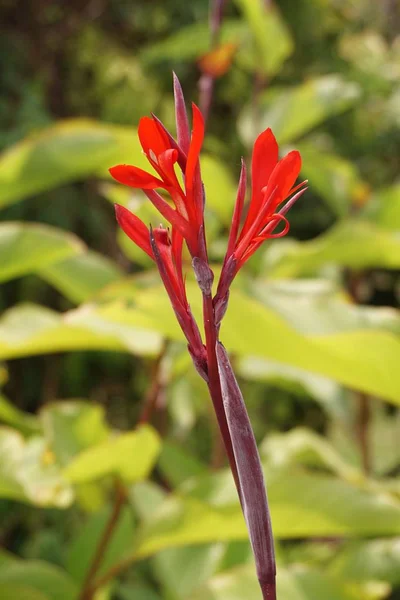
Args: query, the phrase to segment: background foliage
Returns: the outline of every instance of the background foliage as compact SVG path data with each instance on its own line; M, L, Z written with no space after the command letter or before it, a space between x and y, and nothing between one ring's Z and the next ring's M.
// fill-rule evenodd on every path
M173 129L172 68L179 74L188 100L197 100L200 69L212 61L207 0L24 2L1 1L2 98L0 102L0 310L0 421L0 582L3 600L232 600L260 598L244 524L226 466L205 387L193 370L167 300L150 262L116 229L112 205L115 200L130 207L147 222L156 217L142 196L112 183L106 168L119 162L144 165L134 129L140 117L153 111ZM221 51L228 56L227 72L216 80L202 164L207 193L208 234L216 267L222 256L233 205L241 155L248 156L255 134L270 125L284 149L295 147L301 151L310 190L291 211L291 236L266 245L236 282L222 336L233 356L262 453L278 545L279 597L288 600L371 600L400 598L400 320L397 308L400 295L400 66L399 9L396 2L365 0L236 0L228 3L220 37ZM113 525L109 543L97 562L96 592L87 588L87 576L108 523ZM201 308L193 285L193 310Z

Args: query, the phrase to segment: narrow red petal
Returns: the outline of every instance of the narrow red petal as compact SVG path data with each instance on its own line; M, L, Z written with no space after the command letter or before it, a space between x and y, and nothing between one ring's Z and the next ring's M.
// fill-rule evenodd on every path
M185 182L189 208L190 212L194 208L199 223L202 219L201 216L203 212L203 202L200 177L199 156L203 142L205 129L204 119L200 110L195 104L192 104L193 118L193 128L190 146L188 154L187 164L185 174Z
M185 154L188 154L190 143L190 130L182 88L178 78L174 72L173 75L174 94L175 102L175 112L176 120L177 138L179 146L180 146Z
M241 235L247 232L258 213L263 203L264 196L261 191L268 183L270 177L278 161L278 145L276 139L271 130L268 128L258 136L254 144L252 159L252 194L248 212Z
M147 155L151 156L151 151L153 152L155 157L171 147L168 137L151 117L144 117L139 120L138 134L143 150Z
M153 189L165 186L164 182L147 172L137 167L129 165L118 165L108 169L114 179L123 184L134 188L147 189Z
M273 172L268 183L268 190L270 191L277 187L278 191L277 203L280 203L287 198L301 170L301 157L299 151L291 151L278 163Z
M115 204L115 210L117 222L128 237L133 241L154 260L154 256L151 247L149 235L149 231L145 224L135 215L123 206Z
M238 235L244 203L246 191L246 166L242 158L242 163L237 195L232 221L228 243L226 255L226 259L230 257L234 250Z

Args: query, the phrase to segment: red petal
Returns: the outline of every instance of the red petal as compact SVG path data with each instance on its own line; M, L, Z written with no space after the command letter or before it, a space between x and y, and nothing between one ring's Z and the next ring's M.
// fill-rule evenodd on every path
M257 137L254 145L252 159L252 194L249 209L244 226L242 231L241 236L246 232L257 215L263 203L264 196L261 191L268 183L272 173L278 161L278 144L270 128L268 128Z
M153 119L149 117L142 117L139 122L138 133L141 144L144 151L148 156L151 149L156 157L163 152L171 147L168 137L157 125Z
M229 258L233 251L237 240L243 209L245 196L246 192L246 166L242 158L242 164L235 206L232 221L226 254L226 258Z
M192 104L193 118L193 128L185 175L185 183L188 200L189 210L194 209L196 214L200 221L203 210L203 206L200 176L199 160L199 156L203 141L205 128L203 116L199 108L194 104ZM195 198L196 195L200 196Z
M271 191L276 187L278 188L278 200L277 205L287 198L301 170L301 157L299 151L292 151L286 155L283 159L279 161L272 174L268 183L268 190Z
M131 239L154 260L154 256L151 247L149 235L149 231L145 224L135 215L123 206L116 204L115 206L116 218L120 226L128 237Z
M165 186L164 182L147 172L137 167L129 165L118 165L108 169L114 179L123 184L134 188L147 189L153 189Z
M173 74L174 93L175 105L175 110L177 134L178 143L185 154L187 154L190 146L190 132L184 97L181 85L178 78L174 72Z

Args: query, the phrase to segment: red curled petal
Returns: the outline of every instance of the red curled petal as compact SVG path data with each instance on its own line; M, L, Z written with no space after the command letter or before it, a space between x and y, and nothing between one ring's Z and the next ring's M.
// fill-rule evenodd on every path
M147 172L137 167L129 165L118 165L109 169L111 176L120 183L121 183L130 187L144 189L153 189L165 186L164 182Z
M278 163L273 172L268 183L268 189L271 190L277 187L278 191L277 205L287 198L300 172L302 163L300 153L297 151L291 151Z
M144 117L139 120L138 132L139 138L144 152L149 155L151 149L156 157L163 152L171 147L168 137L152 118L148 117Z
M118 223L126 235L154 260L154 256L150 242L149 231L145 224L135 215L123 206L116 204L115 205L116 218Z
M264 229L253 241L263 241L267 239L279 238L284 236L289 232L290 226L288 219L283 215L278 213L271 216L268 220L268 222ZM277 227L280 222L284 222L284 228L281 232L273 233L274 229Z

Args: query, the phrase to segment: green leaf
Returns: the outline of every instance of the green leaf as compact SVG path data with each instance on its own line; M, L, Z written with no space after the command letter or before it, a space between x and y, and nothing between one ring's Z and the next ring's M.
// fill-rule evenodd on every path
M329 570L337 577L349 579L356 581L365 581L372 580L387 581L397 587L400 583L400 537L381 539L362 541L353 541L346 544L333 560Z
M197 458L184 449L168 441L163 444L158 463L163 475L173 487L181 484L188 478L202 474L206 471L206 466L200 462Z
M162 341L160 335L153 331L144 330L143 326L133 327L111 323L94 312L92 308L86 307L62 315L45 307L27 304L15 306L4 313L0 319L0 359L6 359L39 354L80 350L110 350L127 351L136 354L153 356L159 352Z
M292 142L329 118L350 108L357 102L361 95L359 85L345 80L339 75L333 74L309 80L295 87L283 88L276 88L267 91L260 96L261 121L256 131L251 107L246 108L239 121L239 129L244 141L250 146L260 130L270 127L281 144Z
M179 28L176 33L168 35L164 40L153 42L141 50L140 55L141 60L147 63L163 63L166 61L177 62L192 62L210 50L211 35L208 23L204 21ZM236 43L243 43L246 37L246 27L240 20L230 19L224 19L222 25L220 33L220 39L221 43L231 42Z
M309 537L394 535L400 532L400 504L386 494L375 491L370 491L328 475L307 473L292 469L268 471L266 478L275 536L284 539ZM191 485L187 484L183 488L185 495L176 496L170 495L157 509L151 521L145 523L137 535L137 543L133 554L133 558L143 558L167 548L219 541L247 539L247 532L230 473L226 472L193 480Z
M91 251L88 251L83 254L58 262L52 264L40 270L40 277L52 285L66 297L73 302L78 304L89 299L100 291L107 285L116 281L122 277L122 273L116 264L99 254Z
M149 587L143 584L128 584L123 584L118 587L118 597L122 600L161 600L161 597L157 594Z
M5 427L0 429L0 496L33 504L37 506L55 506L63 509L72 502L73 496L72 489L62 477L57 467L54 463L54 457L48 449L44 439L40 437L33 437L26 441L15 431Z
M373 196L365 209L365 216L367 217L384 229L390 230L394 232L398 232L400 228L400 184L396 184L387 188L377 191Z
M74 235L46 225L30 224L9 222L0 224L0 281L5 281L32 272L36 272L40 269L71 256L77 254L83 250L84 246Z
M255 70L262 73L267 76L271 76L277 74L284 61L289 57L293 50L294 45L289 31L281 16L275 7L269 6L267 7L263 0L234 0L238 7L242 12L249 26L253 36L255 45L255 54L258 60L254 66Z
M6 583L1 587L2 600L52 600L50 596L39 591L32 587L17 583Z
M287 278L313 274L324 265L329 264L339 265L356 269L375 268L398 269L400 265L400 240L395 232L386 231L367 221L355 220L342 221L334 226L326 233L313 240L303 243L291 241L287 245L282 244L281 251L274 254L272 248L267 256L268 272L271 277Z
M282 434L273 434L267 437L263 443L260 451L263 457L267 459L269 463L275 467L281 467L295 463L300 463L321 468L323 467L331 471L347 481L362 484L365 480L364 474L346 461L326 439L310 430L303 428L296 428L288 433Z
M216 544L212 545L208 545L169 549L159 553L153 558L152 563L154 574L163 587L167 592L168 597L182 599L190 597L193 592L207 581L216 571L221 560L224 550L224 544Z
M0 155L0 208L29 196L51 189L71 181L80 180L99 173L106 174L108 168L114 164L128 162L140 166L145 163L134 129L108 125L84 119L70 120L60 122L20 142Z
M55 455L59 464L63 466L67 465L73 457L89 447L96 445L106 440L109 435L109 430L106 424L104 409L99 405L90 404L86 401L66 401L45 405L40 414L45 436Z
M352 163L337 155L326 151L322 147L320 148L314 141L297 143L296 148L301 153L302 161L302 175L306 177L309 181L313 191L315 191L323 198L338 217L342 217L347 215L352 205L357 202L361 195L366 192L366 188L361 179L355 167Z
M152 469L157 458L160 448L160 440L154 429L148 426L142 426L133 432L120 434L82 452L71 461L63 474L73 483L83 483L97 479L113 473L119 475L126 481L132 482L141 480L146 478Z
M0 421L17 429L27 435L40 432L40 425L37 418L31 414L25 413L17 408L7 399L4 396L0 395Z
M110 517L111 509L105 509L89 518L81 528L77 537L73 539L67 551L66 562L66 568L68 572L78 584L82 584L93 560L94 555L96 551L102 535L106 527ZM132 517L132 513L128 507L124 507L121 513L119 519L105 553L98 572L99 577L122 558L128 548L132 545L134 533L134 525Z
M368 595L362 590L356 591L333 577L314 571L306 569L290 570L281 567L278 571L277 582L277 596L286 600L340 600L372 600L372 596ZM246 566L217 575L205 586L190 596L190 600L243 600L260 600L260 591L258 582L253 568Z
M359 389L395 403L399 403L400 373L397 367L400 354L400 338L392 333L378 329L372 331L364 328L323 335L305 335L298 332L273 311L246 296L236 289L232 291L228 311L221 330L221 339L228 349L241 356L259 356L316 373L332 379L352 388ZM181 340L182 335L174 319L172 311L163 291L157 288L141 291L135 290L136 307L132 310L118 305L102 306L100 314L109 320L121 324L131 325L140 323L149 328L153 328L169 337ZM188 282L187 287L195 314L200 314L201 306L197 286ZM238 328L238 323L245 324L245 334L242 328Z
M2 590L2 599L3 597L3 587L11 584L25 586L43 594L50 600L76 600L78 589L74 582L66 573L56 566L40 561L19 561L15 563L3 566L0 570L0 586ZM20 600L20 596L15 596L14 600Z
M284 280L256 281L252 288L255 297L259 299L268 307L274 310L298 331L308 334L321 334L370 329L383 330L400 333L400 314L395 309L388 307L380 307L362 306L351 303L346 295L331 281L324 279L299 279L295 280L285 279Z

